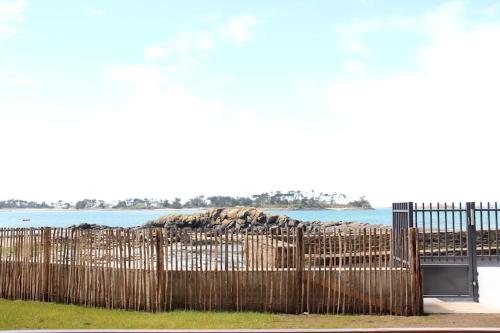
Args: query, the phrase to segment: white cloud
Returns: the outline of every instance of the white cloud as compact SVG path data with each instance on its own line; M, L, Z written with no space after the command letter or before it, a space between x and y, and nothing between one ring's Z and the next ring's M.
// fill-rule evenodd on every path
M85 13L90 16L101 16L105 13L100 9L96 8L89 8L85 10Z
M368 196L379 202L388 203L392 200L466 200L497 199L500 194L500 178L496 177L500 156L497 152L500 101L498 90L500 83L500 45L494 41L500 40L500 25L470 26L463 21L463 9L457 2L440 8L420 19L430 25L421 25L422 33L433 37L421 49L418 55L420 70L403 71L373 79L352 79L332 82L327 91L333 113L342 131L340 138L345 138L352 150L362 149L362 156L350 155L349 165L365 165L365 171L358 174L355 180L366 187ZM352 172L346 171L346 177L353 177Z
M416 20L416 23L413 28L418 32L423 32L433 39L440 38L447 38L456 33L460 33L465 28L463 20L463 16L466 12L466 8L463 2L459 1L452 1L454 2L449 2L442 5L432 12L424 16L420 20Z
M24 21L24 16L23 14L27 7L26 1L22 0L0 0L0 38L7 38L12 36L20 31L18 25Z
M461 20L466 11L464 3L460 1L451 1L440 6L428 13L419 17L394 15L386 18L362 19L356 19L344 24L339 25L334 27L339 45L344 52L355 54L365 55L370 53L369 48L365 45L364 41L367 35L379 32L384 30L389 31L404 31L419 34L433 39L439 36L448 36L463 28Z
M16 197L50 200L62 197L68 200L97 196L106 199L142 196L167 197L180 196L184 198L200 194L226 194L243 195L289 187L310 188L310 177L294 177L307 169L311 156L309 145L317 139L315 134L308 134L305 141L299 125L280 119L263 118L250 107L230 107L216 97L206 97L181 84L171 82L157 66L132 65L117 67L111 71L110 78L134 84L133 91L119 104L124 106L116 109L108 108L99 112L88 113L76 120L66 119L46 120L42 114L24 119L7 118L0 121L0 142L15 142L4 149L3 154L12 158L13 163L0 164L0 174L16 175L3 180L0 194ZM287 141L279 149L269 148L271 143L278 135ZM304 160L290 162L296 150L303 151ZM35 145L32 138L37 138Z
M347 24L341 25L335 28L336 33L338 38L339 45L345 52L350 53L365 54L369 53L369 51L362 41L362 37L367 33L376 31L380 28L381 24L381 20L377 19L370 19L368 20L355 20Z
M177 72L196 65L203 61L209 53L209 51L215 48L217 43L224 40L232 42L237 46L241 46L252 38L253 32L257 24L257 20L252 15L243 15L230 18L221 26L204 30L181 30L172 38L166 41L160 42L147 46L144 50L144 57L148 60L153 60L168 59L169 63L168 68L168 72ZM220 14L209 14L202 16L203 21L208 21L214 23L219 20Z
M197 59L204 56L207 50L209 50L215 47L215 40L211 33L206 31L180 31L173 40L163 43L158 43L145 48L144 53L145 58L149 60L154 60L172 56L183 57L191 57Z
M344 48L346 52L351 53L364 54L368 54L369 52L368 48L360 41L358 40L347 40L343 42L343 48Z
M215 80L217 83L221 83L225 84L234 82L235 80L233 76L226 74L221 73L217 75L216 74Z
M215 44L215 43L210 33L205 32L201 32L196 35L195 44L198 49L205 50L214 48Z
M251 15L243 15L239 16L236 16L229 19L224 26L220 28L220 32L223 37L228 39L234 42L238 46L242 46L247 42L252 39L254 31L257 26L257 21L255 17Z
M169 50L165 47L163 47L159 45L152 45L147 47L146 47L144 51L144 55L146 59L153 60L163 58L168 56L169 52Z
M3 24L0 24L0 38L6 38L10 37L15 34L17 34L20 30L11 26Z
M203 21L210 23L213 23L219 20L221 17L222 16L220 12L211 12L201 15L202 22Z
M156 66L152 66L148 65L139 64L137 65L128 65L118 66L112 69L110 73L110 78L114 80L124 82L131 83L138 86L145 87L157 86L161 84L167 80L162 74L160 68Z
M31 77L15 75L4 70L0 69L0 86L2 85L17 86L34 86L35 82Z
M349 72L356 73L360 73L365 71L365 65L363 62L355 60L348 60L343 63L343 68Z
M0 0L0 20L7 22L20 22L24 20L23 13L27 6L26 1L22 0Z
M322 96L321 95L322 86L321 86L316 82L313 80L304 79L299 82L298 83L295 89L295 93L299 96L305 97L305 98L309 99L311 98L316 100L320 100Z
M161 197L179 195L183 197L212 192L233 193L232 183L220 179L238 179L241 173L234 163L245 160L245 167L258 171L267 168L256 158L245 159L245 154L250 155L254 144L264 145L268 141L265 137L266 127L254 123L251 111L247 110L224 115L221 103L216 99L203 97L178 84L161 84L155 74L149 69L135 67L116 69L117 78L135 80L141 83L129 97L124 108L87 117L75 123L70 121L50 122L38 119L30 119L17 122L11 119L0 123L0 141L17 142L2 152L8 156L17 156L14 163L0 166L0 174L10 174L14 171L20 177L9 177L3 182L2 193L17 197L44 198L62 196L69 199L91 196L97 196L111 199L132 196L154 196ZM46 147L44 154L33 146L32 137L37 137L36 147ZM29 184L29 193L23 184ZM33 161L36 161L37 167L33 169ZM66 179L62 183L56 179ZM29 137L21 133L30 133ZM244 191L256 190L250 188Z

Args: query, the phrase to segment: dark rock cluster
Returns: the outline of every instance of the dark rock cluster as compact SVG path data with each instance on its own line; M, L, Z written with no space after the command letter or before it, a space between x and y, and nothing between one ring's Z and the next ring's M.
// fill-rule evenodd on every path
M69 227L70 229L85 230L96 230L113 229L113 227L105 226L107 225L102 225L87 223L79 223L81 224L72 225Z
M303 226L306 230L317 231L324 230L328 233L332 233L337 229L353 229L389 227L388 226L374 225L361 222L322 222L318 221L310 222L296 220L285 215L268 215L254 208L213 208L199 214L191 215L167 215L155 220L147 222L143 227L153 227L189 229L206 228L218 230L246 230L287 227Z
M186 228L190 229L203 228L213 228L219 230L247 230L259 228L280 227L290 227L299 225L300 221L296 220L284 215L267 215L260 211L254 208L212 208L203 213L192 215L167 215L155 220L147 222L144 227Z

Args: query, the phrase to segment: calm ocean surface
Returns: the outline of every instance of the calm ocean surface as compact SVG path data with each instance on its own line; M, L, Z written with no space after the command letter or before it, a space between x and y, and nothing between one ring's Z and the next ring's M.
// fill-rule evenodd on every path
M113 226L129 227L141 225L149 220L154 219L167 214L191 214L201 212L201 210L189 210L113 210L109 211L87 210L81 211L73 210L69 211L61 210L0 210L0 227L40 227L44 226L59 227L65 227L76 224L83 223L89 223ZM344 211L322 210L263 210L268 214L280 214L287 215L293 218L305 221L354 221L365 222L373 224L391 224L391 208L381 208L373 210L348 210Z

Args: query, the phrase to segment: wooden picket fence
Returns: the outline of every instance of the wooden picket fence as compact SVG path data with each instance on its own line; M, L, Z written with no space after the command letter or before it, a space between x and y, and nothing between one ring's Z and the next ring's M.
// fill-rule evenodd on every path
M154 312L178 309L201 310L260 311L288 313L377 314L418 315L423 313L420 271L415 229L409 229L407 233L398 235L401 242L407 242L409 250L396 256L392 252L393 237L391 231L375 229L338 231L333 234L307 231L301 228L266 229L250 231L230 231L166 229L124 229L84 230L53 228L36 229L0 229L0 297L11 299L36 300L120 309L150 311Z

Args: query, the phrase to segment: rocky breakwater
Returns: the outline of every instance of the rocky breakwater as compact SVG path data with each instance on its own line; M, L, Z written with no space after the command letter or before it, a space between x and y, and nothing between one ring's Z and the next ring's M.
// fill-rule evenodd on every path
M249 230L262 228L263 229L273 227L287 227L298 226L301 222L284 215L267 215L261 211L254 208L211 208L205 212L192 215L167 215L155 220L150 221L143 225L143 227L156 227L188 229L207 228L211 228L221 230Z
M70 229L81 230L98 230L115 229L119 229L116 227L112 227L104 225L95 224L87 223L79 223L81 224L77 224L69 226Z
M362 222L340 222L300 221L289 217L285 215L268 215L261 211L254 208L245 208L212 208L203 213L192 215L167 215L155 220L150 221L143 225L143 227L156 227L180 229L193 229L204 228L220 230L249 230L273 228L304 226L305 230L320 231L324 230L328 233L332 233L338 229L350 229L377 228L389 228L389 226L378 225L374 225Z

